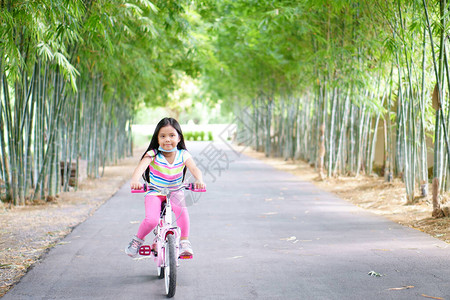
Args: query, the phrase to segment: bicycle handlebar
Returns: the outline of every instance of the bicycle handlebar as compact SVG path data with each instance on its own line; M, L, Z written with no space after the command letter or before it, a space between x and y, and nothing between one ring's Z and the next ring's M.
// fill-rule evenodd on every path
M191 183L183 184L176 188L172 189L164 189L167 191L157 189L153 187L148 186L146 183L144 183L142 188L140 189L133 189L132 188L131 193L142 193L150 191L165 192L168 194L168 193L176 191L183 189L190 190L194 192L206 192L206 189L196 189L194 183Z

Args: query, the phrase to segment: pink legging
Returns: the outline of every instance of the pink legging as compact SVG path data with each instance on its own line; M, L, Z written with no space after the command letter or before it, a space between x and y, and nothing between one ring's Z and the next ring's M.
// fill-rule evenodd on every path
M146 195L145 200L145 218L140 225L138 232L136 236L141 239L144 240L147 235L155 228L158 223L160 215L161 209L161 203L165 200L165 196L150 195ZM181 237L188 237L189 235L190 224L188 211L184 203L184 194L183 197L173 197L172 195L171 205L172 203L172 209L175 215L175 219L177 220L177 226L180 227L181 233ZM182 199L177 201L177 198Z

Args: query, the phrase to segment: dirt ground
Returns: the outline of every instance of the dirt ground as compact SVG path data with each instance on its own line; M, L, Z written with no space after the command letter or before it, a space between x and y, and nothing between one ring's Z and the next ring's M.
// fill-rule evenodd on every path
M85 179L80 185L77 191L62 192L55 203L38 203L33 205L8 209L8 205L0 203L0 297L4 295L26 272L34 264L51 248L56 245L79 224L88 218L130 178L143 150L135 150L133 157L122 160L118 165L105 167L104 177L97 179Z
M88 179L84 180L77 191L62 193L55 203L48 203L10 209L0 203L0 297L6 293L27 271L34 264L52 247L56 245L79 224L91 215L123 185L130 177L143 151L139 149L134 151L134 157L123 160L118 165L106 167L104 177L97 179ZM294 174L301 180L311 181L317 186L363 208L399 223L427 233L450 244L450 218L437 219L431 218L432 207L430 198L422 198L413 205L406 205L404 186L399 179L391 183L385 183L382 178L363 176L356 178L333 178L323 181L317 180L317 173L306 163L298 161L286 161L276 158L266 158L264 154L255 152L247 148L243 152L248 155L259 159L277 168Z

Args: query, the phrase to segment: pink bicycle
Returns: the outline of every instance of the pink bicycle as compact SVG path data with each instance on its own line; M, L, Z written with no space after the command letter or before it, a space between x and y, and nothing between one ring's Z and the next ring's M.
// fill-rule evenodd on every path
M177 274L178 259L192 259L192 256L179 256L180 228L173 224L172 209L170 198L172 193L184 189L190 190L196 192L205 192L205 189L196 189L193 183L188 184L184 184L174 189L168 189L158 190L144 185L142 189L136 190L132 190L132 193L141 193L153 190L165 196L166 200L162 204L160 219L157 226L154 230L155 236L152 245L142 245L139 250L139 254L143 256L152 256L157 265L157 274L160 279L165 278L165 289L167 297L171 298L175 295Z

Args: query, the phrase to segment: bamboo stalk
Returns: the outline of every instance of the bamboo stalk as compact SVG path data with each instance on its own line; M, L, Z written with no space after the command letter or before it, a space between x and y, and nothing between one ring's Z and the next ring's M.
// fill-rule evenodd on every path
M334 145L335 123L335 119L337 112L336 113L337 107L336 109L338 100L337 102L336 88L333 88L333 93L331 99L331 108L332 106L330 117L329 139L328 154L328 171L327 176L331 178L333 168L333 164L334 160L333 155L335 151L334 150Z
M7 75L3 74L3 81L4 107L4 111L6 112L4 121L6 125L7 139L6 145L8 146L8 150L10 165L10 180L8 185L9 189L9 194L11 198L13 205L18 204L17 200L18 200L17 174L16 159L16 153L15 148L16 142L15 140L13 123L11 114L12 110L10 102L8 85L6 76Z
M428 194L428 176L427 153L427 147L425 133L425 121L424 117L426 112L425 111L426 102L425 95L425 73L426 51L426 27L424 27L423 36L423 40L422 44L423 48L422 55L422 63L421 98L418 102L419 103L420 117L420 158L419 162L420 168L420 179L419 179L421 195L422 197L426 197Z
M269 157L272 151L271 146L271 127L272 123L273 103L273 99L270 98L270 97L266 100L268 100L267 105L266 128L265 126L266 136L266 154L265 152L266 157Z
M342 120L339 132L338 143L336 158L333 174L334 172L334 176L336 176L340 173L341 173L344 168L343 164L344 160L341 156L344 151L343 146L344 148L345 129L347 125L349 112L350 112L350 98L349 91L346 96L346 98L343 105L344 105L344 111ZM339 167L341 168L341 172L337 172Z
M441 85L442 81L441 76L443 76L442 67L442 62L443 56L441 55L443 52L444 36L444 32L441 33L440 52L440 59L439 70L436 62L436 58L434 49L434 45L428 12L427 5L425 0L423 0L423 3L425 14L430 41L432 53L432 58L436 80L436 85L438 88L437 101L438 105L438 109L436 113L435 130L435 135L438 139L435 139L435 145L434 174L433 189L438 188L440 182L438 176L437 170L438 166L438 142L440 127L440 122L442 122L442 127L444 135L447 151L447 155L450 155L449 145L448 141L447 132L447 127L443 115L441 102L443 94L442 87ZM433 191L433 215L436 216L442 216L442 211L437 203L439 203L437 199L434 199L439 193L439 191ZM445 27L444 9L446 1L441 0L440 3L441 24L442 28L446 28ZM439 180L434 180L437 178Z
M357 130L356 157L355 174L357 177L360 173L360 170L362 165L361 163L363 159L362 157L363 153L364 133L365 128L364 124L366 116L366 104L364 102L361 109L360 108L358 131ZM368 111L367 115L369 115Z
M29 195L29 187L32 187L33 180L32 175L33 174L32 169L33 169L32 162L33 160L31 152L33 127L35 112L34 114L35 108L37 95L37 84L36 84L39 71L39 66L37 62L35 62L33 75L32 80L32 97L29 110L30 110L29 115L27 122L27 134L25 150L26 149L24 156L26 160L24 167L24 172L23 172L25 180L23 189L27 196Z

